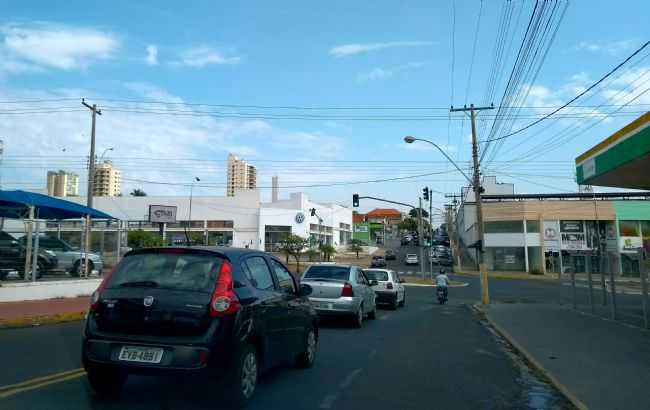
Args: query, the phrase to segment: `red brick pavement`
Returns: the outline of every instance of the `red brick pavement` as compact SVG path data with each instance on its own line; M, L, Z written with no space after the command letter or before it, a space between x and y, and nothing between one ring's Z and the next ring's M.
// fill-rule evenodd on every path
M12 302L6 302L0 303L0 321L7 321L47 316L71 314L83 312L87 311L89 306L89 297L85 296L76 298L64 298L43 300Z

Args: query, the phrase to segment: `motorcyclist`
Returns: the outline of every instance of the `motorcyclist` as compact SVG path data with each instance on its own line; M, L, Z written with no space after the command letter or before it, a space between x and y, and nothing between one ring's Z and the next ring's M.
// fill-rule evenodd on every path
M446 299L447 295L447 291L449 283L449 278L446 274L445 270L441 269L439 273L436 277L435 279L436 285L437 288L442 290Z

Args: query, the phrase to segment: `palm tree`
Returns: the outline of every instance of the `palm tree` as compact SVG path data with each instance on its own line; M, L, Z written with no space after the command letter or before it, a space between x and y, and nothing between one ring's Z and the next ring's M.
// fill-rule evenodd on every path
M130 194L131 196L138 197L142 197L147 196L146 192L138 188L134 189L133 190Z

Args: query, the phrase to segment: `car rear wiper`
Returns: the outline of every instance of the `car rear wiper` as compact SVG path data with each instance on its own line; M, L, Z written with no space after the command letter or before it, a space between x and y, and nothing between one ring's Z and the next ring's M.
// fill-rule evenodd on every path
M158 287L159 283L154 281L148 280L142 280L140 281L134 281L121 283L119 286L122 287Z
M343 281L342 279L326 278L316 277L312 278L308 277L305 277L304 280L319 281L337 281L335 282Z

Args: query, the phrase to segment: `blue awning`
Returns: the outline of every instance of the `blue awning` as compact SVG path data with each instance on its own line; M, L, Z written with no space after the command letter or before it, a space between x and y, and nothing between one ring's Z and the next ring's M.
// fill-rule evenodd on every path
M57 198L41 194L19 190L7 191L0 190L0 217L11 218L23 218L27 216L30 206L36 207L36 215L38 219L78 219L88 215L94 219L116 219L111 216L101 211L72 202Z

